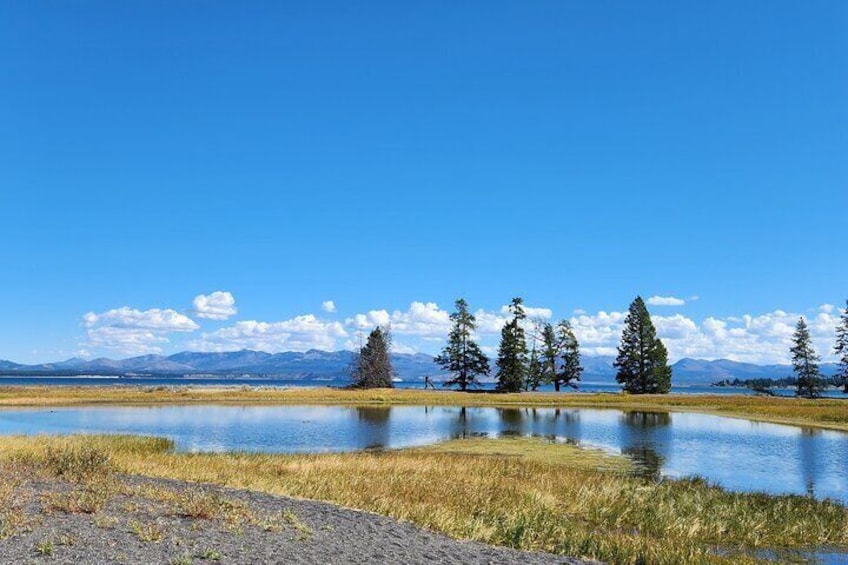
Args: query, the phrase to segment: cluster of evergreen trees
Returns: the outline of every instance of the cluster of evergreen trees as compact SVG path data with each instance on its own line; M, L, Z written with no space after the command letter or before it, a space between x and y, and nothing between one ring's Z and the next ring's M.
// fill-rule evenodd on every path
M558 391L564 386L576 387L583 369L580 363L579 345L568 322L564 320L555 325L540 321L528 322L522 298L514 298L509 306L510 318L503 327L496 361L497 391L518 392L522 390L535 390L542 384L553 384ZM460 299L455 302L456 311L451 315L453 326L444 349L435 359L436 363L453 377L444 382L444 386L458 385L463 392L471 386L479 385L478 377L490 375L489 359L473 339L476 321L465 300ZM530 337L533 343L532 352L528 348L528 330L525 326L531 326Z
M503 326L496 362L497 391L506 392L536 390L541 384L552 384L557 392L566 387L577 388L583 371L578 341L569 322L564 319L555 324L540 320L528 320L522 298L514 298L508 308L511 317ZM644 301L638 296L630 306L615 364L618 370L616 378L626 392L636 394L669 392L671 385L671 372L666 348L658 338ZM450 316L452 327L445 347L433 361L452 376L442 386L458 386L462 392L480 384L479 378L490 374L490 360L474 339L476 320L465 299L455 301L455 310ZM391 338L389 329L377 327L373 330L353 362L352 372L356 388L392 387L392 369L389 354ZM528 350L528 337L533 347Z
M839 359L837 373L832 379L828 380L823 377L819 369L820 358L813 347L809 329L804 317L799 318L793 337L793 344L791 348L793 370L796 377L796 396L811 398L819 397L828 384L834 384L843 387L843 392L848 393L848 301L846 301L846 309L842 313L836 333L836 342L834 350Z
M579 344L568 321L563 320L555 324L537 320L528 322L522 298L514 298L509 306L510 318L503 327L496 362L497 391L506 392L536 390L541 384L553 384L557 392L566 387L577 388L582 372ZM670 392L672 375L666 347L659 339L644 301L638 296L630 305L614 365L617 369L616 379L625 391L632 394L662 394ZM446 346L434 361L452 376L442 386L457 386L463 391L480 384L479 378L490 374L490 361L474 338L477 321L463 298L455 302L456 310L450 316L452 323ZM808 326L803 316L798 320L791 349L797 396L817 398L830 383L841 386L848 395L848 300L846 306L837 329L835 352L839 358L839 370L832 379L824 379L819 370L820 358L814 350ZM366 343L354 358L351 370L355 387L368 388L391 387L393 374L390 356L391 333L388 328L377 327L369 335ZM533 347L528 350L528 336Z

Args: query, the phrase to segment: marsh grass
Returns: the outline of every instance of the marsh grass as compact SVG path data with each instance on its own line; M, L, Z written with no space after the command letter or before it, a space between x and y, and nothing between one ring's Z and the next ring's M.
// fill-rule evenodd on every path
M106 449L95 446L83 444L56 448L48 448L44 461L45 465L55 476L76 483L88 483L107 478L111 475L113 470L110 461L110 456Z
M26 481L26 476L20 465L6 461L0 461L0 500L0 540L15 534L24 522L22 509L28 502L22 488Z
M42 496L42 505L45 512L49 513L58 511L70 514L95 514L104 508L114 494L114 487L110 482L103 482L94 482L75 487L67 492L51 492Z
M382 389L350 390L327 388L217 387L68 387L29 386L25 387L0 387L0 406L11 407L113 404L134 405L173 404L259 404L384 405L533 407L583 407L657 411L695 411L772 422L848 430L848 399L806 399L744 395L649 395L528 392L511 394L469 393L404 389Z
M164 535L164 529L158 522L151 522L143 523L135 520L128 522L128 531L137 536L140 541L150 543L157 543L161 541Z
M0 459L14 457L18 450L47 453L48 448L90 442L109 449L111 464L117 472L201 482L324 501L387 515L456 537L519 548L596 558L611 563L639 564L716 563L754 563L744 551L757 548L848 546L848 510L840 504L797 496L774 496L728 492L698 479L652 483L629 474L629 461L567 445L526 438L457 440L436 446L407 450L341 454L299 455L175 453L168 444L140 437L82 437L62 438L12 437L0 447ZM188 505L197 516L215 512L215 506L200 493ZM278 523L308 540L308 534L283 515ZM261 525L267 516L253 523Z

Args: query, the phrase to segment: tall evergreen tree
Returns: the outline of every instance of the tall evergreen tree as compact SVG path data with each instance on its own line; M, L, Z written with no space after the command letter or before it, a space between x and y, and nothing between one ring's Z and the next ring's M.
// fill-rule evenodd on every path
M536 349L535 344L531 350L527 371L525 390L532 391L536 391L543 380L543 367Z
M527 349L525 333L521 323L526 317L523 306L523 300L519 298L514 298L509 308L513 318L506 323L501 333L501 340L496 364L498 368L497 377L497 390L508 392L519 392L523 387L527 370Z
M361 349L354 362L353 371L354 386L360 388L389 388L393 387L392 379L393 375L393 370L390 357L391 341L391 334L389 329L383 329L378 326L369 334L366 344Z
M469 385L479 385L477 375L488 375L490 370L488 358L473 339L473 333L476 328L476 318L469 310L465 299L458 299L455 303L456 311L450 315L453 325L448 337L448 342L440 355L435 358L435 363L439 365L453 376L450 380L444 382L442 386L449 386L458 385L462 391L466 391Z
M656 331L646 306L642 298L638 296L630 305L614 366L618 369L616 380L623 385L624 390L633 394L646 394L669 393L671 386L672 369L668 364L668 352L661 340L656 337Z
M546 323L542 328L541 336L542 342L542 356L543 382L550 384L554 384L555 390L560 391L563 386L570 386L576 389L575 381L580 381L580 376L583 371L580 361L579 344L568 321L562 319L555 328L551 323Z
M562 361L560 369L557 375L555 388L558 392L561 386L569 386L573 388L577 388L576 381L580 380L583 369L580 359L579 343L568 321L564 320L558 324L557 331L560 343L562 343L562 351L560 356Z
M837 338L835 348L835 352L839 358L838 372L835 376L836 382L843 387L843 392L848 394L848 300L846 300L846 308L842 313L840 323L837 329Z
M557 377L559 361L559 357L562 351L562 343L558 337L553 325L549 323L545 323L541 329L541 355L542 377L544 383L549 384L554 384L556 392L560 390L560 384Z
M811 398L819 397L824 387L824 383L820 373L818 364L820 359L814 350L808 327L803 317L800 317L793 335L793 345L791 349L793 369L797 379L796 396Z

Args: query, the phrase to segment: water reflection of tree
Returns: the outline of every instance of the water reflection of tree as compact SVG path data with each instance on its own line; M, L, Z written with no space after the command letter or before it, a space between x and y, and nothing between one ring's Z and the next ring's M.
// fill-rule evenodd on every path
M666 458L654 448L655 441L652 431L658 429L668 427L673 421L670 413L664 412L626 411L622 415L622 453L631 458L635 466L635 473L639 476L652 481L659 481L662 475L662 471Z
M390 430L389 422L391 414L391 407L357 407L356 410L359 421L367 425L360 428L364 436L365 449L380 449L389 446Z
M624 412L623 418L626 425L632 428L647 428L664 427L670 425L672 421L671 413L665 412L654 412L632 411Z
M451 436L452 439L457 439L459 438L464 439L468 437L468 414L467 408L464 406L458 410L457 417L452 423Z
M662 475L661 472L665 461L664 457L651 448L643 445L626 447L622 451L623 454L631 458L635 466L634 471L636 475L645 479L656 482L660 480Z
M516 428L520 428L525 416L524 410L515 408L498 408L497 410L500 420L505 427Z
M818 462L817 459L817 437L821 434L820 430L809 428L802 428L802 432L800 440L801 444L801 462L804 484L807 495L811 497L815 497L815 480Z
M498 408L497 411L501 425L499 435L505 437L523 435L527 432L526 427L529 414L527 409L507 408Z

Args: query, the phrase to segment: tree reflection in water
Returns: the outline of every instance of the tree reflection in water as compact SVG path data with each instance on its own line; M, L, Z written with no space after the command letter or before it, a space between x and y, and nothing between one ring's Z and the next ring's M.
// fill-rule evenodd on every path
M657 412L627 411L622 414L622 454L629 456L634 463L636 475L651 481L659 481L662 477L662 469L665 462L665 457L651 446L655 443L647 437L654 429L668 427L672 422L672 415L667 412Z
M802 428L802 435L806 440L800 442L801 450L801 461L803 478L806 492L808 496L815 497L815 482L816 470L818 466L816 444L816 442L811 439L821 434L821 431L811 428Z
M662 470L665 460L661 455L651 448L644 446L634 446L623 449L622 453L631 458L634 464L634 474L640 477L657 483L662 477Z
M390 431L389 421L391 414L391 407L357 407L356 410L359 422L365 424L365 426L360 426L362 435L365 439L365 449L382 449L389 445Z
M624 421L629 428L654 428L667 426L671 424L671 414L667 412L654 412L628 411L623 414Z

